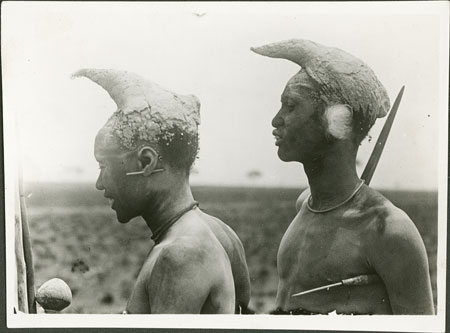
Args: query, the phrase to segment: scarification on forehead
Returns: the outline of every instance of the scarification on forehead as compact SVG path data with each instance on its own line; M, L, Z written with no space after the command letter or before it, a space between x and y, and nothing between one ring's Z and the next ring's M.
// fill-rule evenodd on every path
M292 99L296 101L299 101L306 97L308 98L312 98L315 102L319 102L323 101L320 94L317 86L305 71L300 71L291 78L286 85L282 95L282 101L286 99Z

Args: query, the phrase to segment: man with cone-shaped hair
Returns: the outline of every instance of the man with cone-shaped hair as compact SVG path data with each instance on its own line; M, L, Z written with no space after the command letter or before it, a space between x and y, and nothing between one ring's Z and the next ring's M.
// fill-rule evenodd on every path
M88 78L105 89L117 105L117 109L97 135L95 141L95 155L100 167L100 172L96 185L97 189L104 192L121 223L126 223L135 217L142 216L151 231L154 244L139 273L124 313L137 314L162 313L195 314L204 313L215 314L246 313L250 295L249 276L243 246L234 231L218 219L202 212L193 197L189 184L189 173L198 151L199 100L193 95L186 96L171 92L150 81L129 72L110 70L82 69L73 76Z
M279 158L283 161L296 161L302 163L309 182L309 188L299 196L296 206L297 214L282 238L278 253L277 264L279 279L275 314L325 314L333 312L340 314L433 314L434 310L427 255L422 239L414 224L407 215L379 193L366 185L358 176L355 167L358 148L377 118L385 116L389 109L389 99L385 89L370 68L359 59L339 49L328 47L306 40L288 40L251 49L257 53L268 57L288 59L301 66L301 70L289 80L281 96L281 108L272 120ZM362 275L374 277L368 285L345 285L296 296L292 295L315 288Z

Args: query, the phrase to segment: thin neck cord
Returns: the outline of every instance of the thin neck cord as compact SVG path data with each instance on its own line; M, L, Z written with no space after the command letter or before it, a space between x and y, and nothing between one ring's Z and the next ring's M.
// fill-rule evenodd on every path
M199 205L200 204L196 201L195 201L174 216L168 221L157 229L153 234L151 238L155 243L155 244L159 243L162 237L173 224L177 221L186 213Z
M344 201L336 205L329 208L323 209L322 210L314 209L311 206L312 197L311 194L309 196L307 200L307 206L308 210L314 213L323 213L328 212L342 206L352 199L361 188L363 186L364 182L364 180L361 180L361 182L358 186L354 191L354 192L349 195Z

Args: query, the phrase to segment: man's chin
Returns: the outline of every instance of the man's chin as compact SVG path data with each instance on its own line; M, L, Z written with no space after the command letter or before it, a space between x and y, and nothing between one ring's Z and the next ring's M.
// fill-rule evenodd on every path
M299 152L298 151L286 150L280 147L278 148L277 154L280 160L284 162L298 162L303 163L304 160L302 154Z
M291 158L287 155L289 154L284 153L280 148L277 153L278 156L281 161L286 162L290 162L295 160Z
M134 218L134 216L125 216L117 212L116 211L116 216L119 223L124 224L128 223L130 220Z

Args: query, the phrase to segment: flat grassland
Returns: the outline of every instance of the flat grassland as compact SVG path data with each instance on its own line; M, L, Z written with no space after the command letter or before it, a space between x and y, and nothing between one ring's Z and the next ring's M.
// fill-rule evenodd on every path
M92 185L80 184L39 184L27 184L27 192L33 192L28 201L28 210L34 257L36 288L50 278L59 277L66 281L72 289L73 302L63 313L120 313L125 307L136 277L142 264L153 244L150 238L151 233L142 219L138 218L125 225L118 223L114 212L109 208L107 200ZM194 196L204 211L218 217L234 229L243 242L251 276L252 292L251 307L259 313L266 313L274 308L277 284L276 255L282 235L295 215L294 203L302 189L278 188L238 188L216 187L193 187ZM416 192L380 191L389 199L408 214L416 225L424 241L428 254L435 306L436 304L437 192Z

